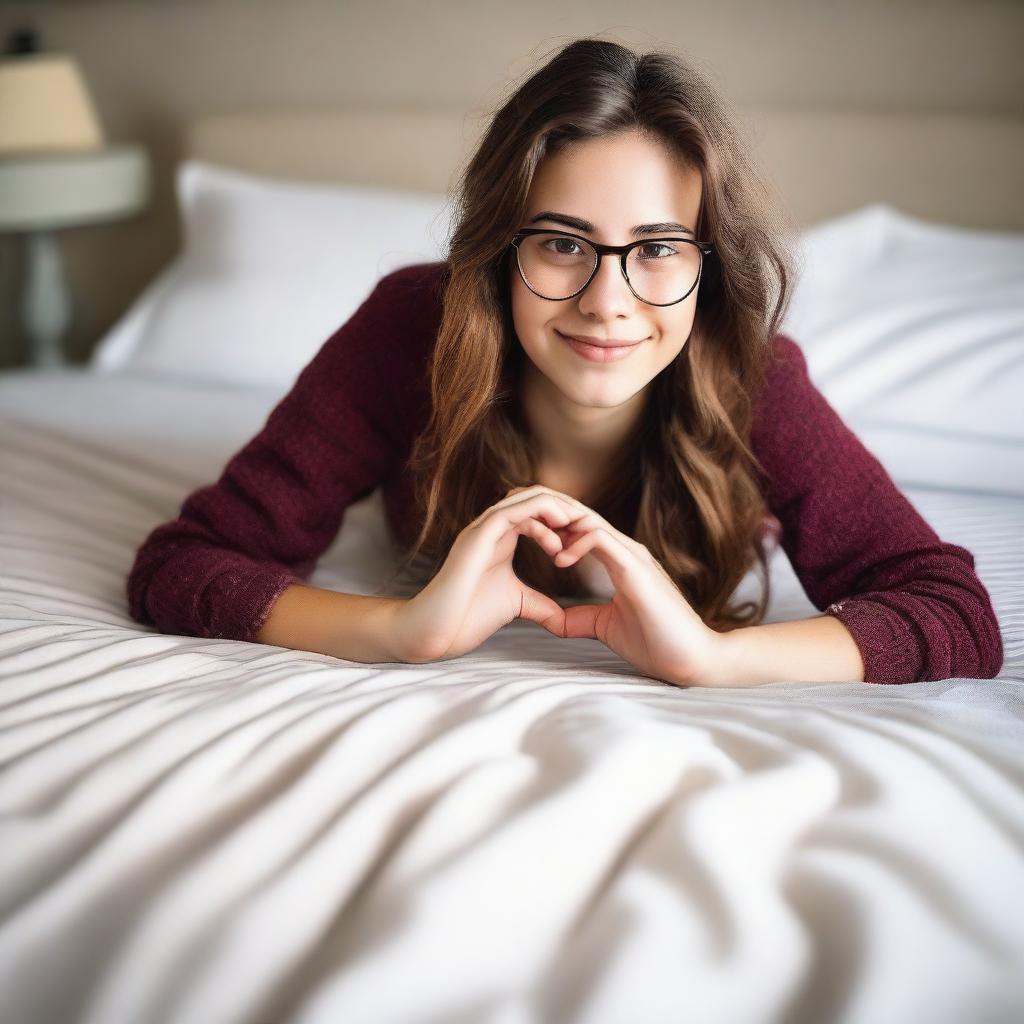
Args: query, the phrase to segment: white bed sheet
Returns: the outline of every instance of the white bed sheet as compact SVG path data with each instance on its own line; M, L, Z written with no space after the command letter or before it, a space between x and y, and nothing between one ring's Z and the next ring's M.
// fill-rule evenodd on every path
M446 664L369 666L264 645L166 635L141 628L126 613L125 580L138 544L260 427L279 394L75 371L0 374L0 986L3 1021L164 1022L485 1022L489 1024L713 1021L997 1023L1024 1020L1024 497L959 488L907 485L907 494L941 536L971 549L1003 625L1006 665L997 680L956 679L896 686L786 682L744 689L676 688L641 676L597 641L559 641L531 623L514 622L469 655ZM369 594L384 579L391 551L377 492L348 510L342 530L311 578L316 585ZM781 550L774 555L771 621L815 614Z

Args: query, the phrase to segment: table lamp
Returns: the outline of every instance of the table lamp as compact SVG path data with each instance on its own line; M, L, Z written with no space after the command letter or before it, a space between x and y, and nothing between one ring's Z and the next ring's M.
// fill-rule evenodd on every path
M64 54L35 51L32 33L15 33L10 39L23 49L0 54L0 230L23 233L27 250L27 269L21 302L22 319L29 341L29 364L39 367L58 367L67 364L62 341L71 319L71 304L55 230L114 220L136 213L147 203L150 192L150 170L146 151L138 145L106 145L92 100L74 58Z

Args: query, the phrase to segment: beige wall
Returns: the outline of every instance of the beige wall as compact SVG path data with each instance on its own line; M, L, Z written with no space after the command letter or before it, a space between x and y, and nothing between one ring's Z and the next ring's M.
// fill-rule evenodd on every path
M149 211L127 222L61 232L60 237L76 311L66 348L73 361L82 361L131 300L174 254L179 243L173 197L173 168L181 157L184 125L197 114L259 107L405 105L481 111L499 102L506 88L559 46L578 36L597 34L643 49L670 47L695 59L734 103L792 103L811 107L837 104L863 108L1024 114L1024 66L1018 51L1024 35L1024 3L983 0L861 0L747 0L732 3L557 0L358 0L349 3L320 0L81 0L69 3L0 3L0 35L27 24L40 31L43 48L75 54L94 95L109 142L144 142L155 161L155 198ZM23 251L18 236L0 236L0 368L26 363L25 342L18 318Z

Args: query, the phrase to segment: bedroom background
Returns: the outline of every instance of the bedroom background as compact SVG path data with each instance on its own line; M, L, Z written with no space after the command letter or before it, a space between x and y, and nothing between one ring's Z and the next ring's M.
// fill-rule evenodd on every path
M465 122L468 142L477 119L498 103L502 87L573 36L606 33L630 46L676 48L697 61L745 116L758 140L758 154L802 226L880 199L911 215L974 228L1024 229L1024 205L1017 186L1024 177L1024 67L1019 58L1019 40L1024 37L1024 6L1011 0L871 0L853 5L825 0L707 4L639 0L628 8L609 2L385 2L190 0L22 2L0 3L0 38L22 28L36 29L43 50L66 52L77 59L109 143L139 143L148 150L153 170L153 196L143 213L107 224L71 228L57 232L73 308L64 348L69 362L85 364L101 338L181 248L181 227L175 201L174 168L189 153L188 129L200 117L257 110L407 110ZM25 262L21 236L0 233L0 369L26 365L29 350L19 309ZM422 187L424 176L386 145L365 163L372 181ZM445 189L451 153L439 140L436 152L418 142L415 163L431 165L436 189ZM305 167L289 153L289 177L322 175L315 159Z
M1016 1024L1024 1019L1024 376L1024 4L1005 2L787 0L721 3L146 0L0 3L0 42L32 28L42 48L77 60L109 144L143 145L153 165L152 200L135 217L56 232L73 302L65 369L36 371L18 310L25 282L24 238L0 234L0 1017L6 1022L292 1024L676 1024L680 1019L797 1024ZM972 642L935 646L949 660L916 682L897 674L921 616L902 618L884 683L779 680L758 687L678 687L644 676L596 639L564 639L517 619L453 662L365 664L307 651L141 624L130 617L125 583L140 543L258 433L294 375L371 289L387 254L365 255L386 221L386 249L402 257L442 226L435 207L481 122L514 84L569 40L588 35L680 53L697 64L743 115L761 161L799 228L806 264L792 329L814 382L941 537L970 551L998 616L1006 660L997 677L971 675ZM341 528L307 582L339 593L379 594L394 559L378 489L347 506L351 489L334 506ZM161 566L187 593L162 612L207 608L206 596L228 593L242 608L269 563L241 537L211 534L220 564L198 577ZM806 618L849 593L808 595L782 547L773 550L767 624ZM886 503L825 473L810 491L882 519ZM309 402L314 444L318 423L342 444L348 417ZM921 615L948 612L920 579ZM804 430L809 455L828 454L828 434ZM288 457L272 460L271 479L298 479ZM408 190L388 198L358 191L365 184ZM852 548L864 534L839 526L831 532ZM885 601L867 572L864 603ZM752 572L737 597L759 595Z

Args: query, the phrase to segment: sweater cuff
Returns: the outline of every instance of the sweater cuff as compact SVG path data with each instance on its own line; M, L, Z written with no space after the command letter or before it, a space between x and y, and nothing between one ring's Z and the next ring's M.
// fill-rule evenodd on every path
M219 574L210 584L203 596L206 606L200 620L205 624L204 633L208 636L257 643L256 637L269 615L273 603L290 584L303 582L296 576L282 567L271 565L261 565L254 571L247 566L229 569Z
M900 684L920 681L922 661L921 652L922 639L902 615L882 603L863 597L834 601L824 612L840 620L851 634L860 652L865 668L864 682L880 684Z

